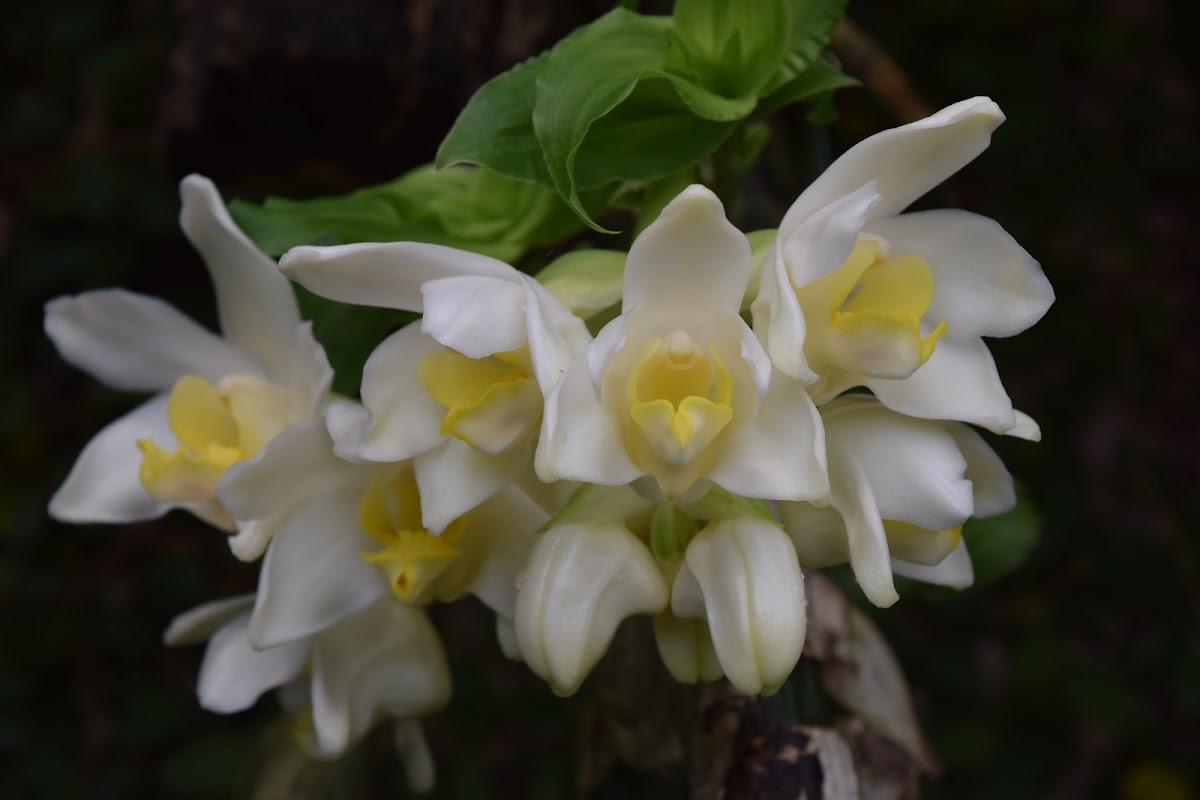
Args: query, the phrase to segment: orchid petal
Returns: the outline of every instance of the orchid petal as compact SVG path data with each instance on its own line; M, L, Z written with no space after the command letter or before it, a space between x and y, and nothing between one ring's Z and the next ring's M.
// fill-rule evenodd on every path
M592 338L582 320L575 316L550 292L533 279L526 277L523 281L526 294L525 300L527 335L530 358L536 379L543 395L550 391L574 361L587 350Z
M972 483L974 506L973 517L984 518L1004 513L1016 507L1017 499L1013 479L1000 458L977 432L965 425L957 423L943 423L945 429L949 432L966 461L965 477Z
M806 602L801 571L792 543L778 527L760 520L745 518L715 522L696 535L687 548L684 567L678 572L672 592L672 610L677 616L707 619L713 644L722 668L732 684L745 694L772 694L782 685L800 658L806 630Z
M486 276L465 275L428 281L422 287L424 315L421 324L421 330L443 344L471 358L480 359L499 352L515 350L527 342L526 293L522 284L511 279Z
M952 105L922 120L875 134L854 146L839 158L801 194L786 214L780 226L781 237L786 239L801 223L822 207L873 180L877 181L882 201L872 210L871 218L877 219L895 215L974 159L988 146L992 132L1005 119L999 107L988 98L976 97Z
M259 358L270 375L278 379L291 376L295 359L294 332L301 322L298 308L291 286L279 272L274 261L259 250L231 219L219 194L210 180L198 175L188 175L180 184L181 201L180 223L186 236L202 255L214 285L220 326L226 338Z
M622 314L645 302L684 308L717 308L738 313L742 296L750 274L750 247L745 235L727 220L720 200L708 188L693 184L674 198L632 244L624 271Z
M253 358L199 325L163 300L118 289L106 289L55 298L45 305L45 331L63 359L109 386L127 391L158 391L169 389L183 374L196 374L213 383L226 375L242 373L258 374L262 369Z
M456 438L448 437L443 444L416 456L412 462L421 500L423 525L433 535L442 532L448 524L496 493L500 488L512 481L518 472L527 468L532 458L530 451L532 444L514 446L495 455L488 454L475 449Z
M136 441L148 438L165 447L173 447L176 440L167 423L167 394L160 394L108 425L95 435L83 449L67 477L51 499L49 506L49 515L60 521L74 523L113 523L142 521L159 517L172 507L149 496L138 477L141 457Z
M254 593L209 602L177 616L171 621L163 636L163 642L169 646L182 646L200 643L206 641L219 629L236 617L250 612L254 603Z
M842 515L847 535L846 545L850 564L856 580L869 600L878 607L885 608L894 604L899 598L894 586L889 548L879 511L866 472L852 453L834 448L829 455L829 467L831 483L831 505Z
M307 641L290 642L265 650L258 650L251 646L247 635L250 617L248 613L232 620L218 630L209 641L200 669L197 686L197 694L201 708L218 713L235 713L251 707L263 693L287 683L300 673L307 659L309 649Z
M946 322L951 335L960 338L979 336L1005 337L1020 333L1040 320L1055 300L1054 291L1038 263L996 222L986 217L960 210L935 210L911 213L873 221L866 229L888 241L894 255L917 254L928 264L934 275L934 294L926 315L929 320Z
M427 282L447 277L468 276L491 277L515 282L519 274L510 266L495 259L446 246L413 242L390 242L386 243L364 243L326 247L306 246L293 248L281 258L279 265L284 274L317 294L339 302L418 312L423 310L422 286Z
M548 681L559 696L572 694L606 650L620 622L632 614L661 612L668 602L668 591L653 557L642 542L622 526L573 524L554 528L542 536L535 547L517 597L515 619L518 641L526 662L534 672Z
M929 566L893 559L892 568L895 574L926 583L960 589L968 588L974 581L973 566L964 541L960 541L957 547L953 550L938 564Z

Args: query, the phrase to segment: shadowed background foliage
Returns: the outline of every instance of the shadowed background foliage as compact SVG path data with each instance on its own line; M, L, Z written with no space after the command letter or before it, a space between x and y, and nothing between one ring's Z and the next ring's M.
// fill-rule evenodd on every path
M769 226L828 158L867 135L973 94L990 94L1009 115L988 152L923 203L964 208L996 218L1039 259L1059 300L1034 330L992 347L1016 405L1043 423L1043 444L998 443L1044 523L1026 563L962 593L907 586L897 607L876 616L908 672L927 733L947 768L927 797L1195 799L1200 751L1200 515L1196 498L1200 348L1194 244L1198 51L1188 39L1199 21L1193 5L1162 0L988 0L978 3L855 1L849 15L904 71L843 38L841 56L868 87L839 94L839 119L825 135L807 132L801 111L780 115L764 159L731 215L746 229ZM478 84L609 8L606 2L555 3L550 0L354 0L337 4L275 0L93 0L7 7L0 35L0 259L3 263L0 423L0 797L221 797L243 791L271 754L287 751L273 702L229 719L199 710L192 692L201 650L168 651L158 640L170 617L203 601L253 588L255 571L230 559L222 536L179 514L143 526L65 527L46 519L45 503L90 435L134 403L62 364L40 332L41 305L53 295L115 285L162 296L211 325L211 294L200 262L176 229L176 182L191 170L209 174L229 197L308 196L348 191L429 161L458 110ZM455 668L455 700L428 725L444 797L567 795L576 771L577 714L589 700L559 701L524 669L496 657L490 619L467 602L438 612ZM356 757L376 763L367 797L402 784L384 742L372 742Z

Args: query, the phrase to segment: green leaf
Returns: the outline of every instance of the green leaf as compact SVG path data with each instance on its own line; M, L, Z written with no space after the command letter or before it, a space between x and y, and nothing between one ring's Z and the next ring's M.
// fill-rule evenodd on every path
M463 162L486 166L500 175L550 186L555 185L547 168L541 146L535 136L532 118L535 103L536 83L548 66L550 53L543 53L518 65L488 81L471 97L439 148L435 163L440 168Z
M756 113L767 114L785 105L810 99L822 95L826 95L838 89L861 85L859 81L843 72L840 66L832 56L823 54L809 65L805 70L789 81L783 84L760 102Z
M793 9L796 4L787 0L677 0L673 14L674 28L667 64L670 71L692 79L698 84L724 98L748 100L751 109L760 91L774 75L791 46Z
M635 238L647 227L656 220L668 203L691 184L700 182L698 171L693 166L662 177L647 185L644 190L634 231Z
M592 23L576 31L558 44L550 53L548 63L536 80L537 88L532 115L533 128L553 184L568 203L594 229L605 233L586 213L579 200L575 164L581 146L593 123L611 111L628 96L646 71L662 69L669 33L669 19L645 16L617 8ZM635 150L628 145L635 139L626 135L623 150ZM662 170L668 172L677 167Z
M536 279L545 286L576 315L586 320L603 310L621 302L623 274L627 253L619 251L585 249L569 252L557 258L536 275Z
M962 533L975 570L976 585L982 585L995 580L1013 571L1023 563L1039 539L1042 525L1041 520L1023 487L1017 484L1017 506L1012 510L999 516L983 519L972 518L963 526Z
M783 69L784 83L797 76L816 60L830 40L836 27L843 17L848 0L803 0L794 6L788 56Z
M706 494L695 502L681 506L682 510L688 515L698 519L711 520L750 518L758 519L778 525L768 501L749 498L734 494L715 484Z

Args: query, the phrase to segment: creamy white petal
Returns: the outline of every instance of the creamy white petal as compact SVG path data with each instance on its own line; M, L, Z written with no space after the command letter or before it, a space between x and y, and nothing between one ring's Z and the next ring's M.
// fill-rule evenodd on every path
M598 333L595 339L587 348L585 355L589 377L596 392L600 391L602 377L613 356L625 346L627 339L627 332L626 327L627 317L623 315L615 318L606 324Z
M895 574L927 583L959 589L966 589L974 583L973 566L964 541L960 541L957 547L953 550L937 565L929 566L893 559L892 568Z
M514 620L497 613L496 618L496 633L499 646L504 656L510 660L521 662L522 658L518 643Z
M425 283L421 289L424 299L424 313L420 328L439 342L472 358L483 358L494 353L512 351L522 346L527 341L526 292L523 285L508 278L469 275L436 279Z
M249 613L237 617L216 631L209 642L200 669L197 687L197 694L201 708L218 713L234 713L251 707L263 693L283 685L297 676L303 668L309 652L309 643L305 641L292 642L264 650L253 649L248 639Z
M965 477L972 483L974 502L973 517L984 518L1004 513L1015 507L1017 501L1013 479L1000 458L976 431L965 425L958 423L944 423L945 428L950 434L966 460Z
M549 516L523 492L512 486L507 486L485 501L468 517L459 546L460 554L443 575L443 580L464 586L464 590L476 596L500 616L510 618L514 615L517 590L517 577L524 568L535 542L535 533L548 521Z
M701 620L680 618L671 613L656 615L654 622L654 633L659 654L672 677L683 683L692 684L702 681L718 680L724 673L714 647L707 622Z
M526 294L525 304L528 344L532 366L539 386L544 394L552 388L576 359L586 351L592 338L582 320L575 316L550 292L532 278L524 277L523 283Z
M586 362L581 359L572 366L546 399L541 432L535 457L537 476L546 483L561 479L576 480L606 485L621 485L629 483L644 474L630 459L624 445L624 433L607 409L601 405L588 374Z
M217 494L226 510L237 520L244 521L267 519L288 513L299 504L310 502L316 496L335 487L351 484L359 485L365 480L363 468L346 463L335 456L332 442L321 419L313 419L294 424L273 438L255 458L236 463L228 468L217 485Z
M119 289L106 289L55 298L45 305L44 330L64 360L114 388L131 391L160 391L168 389L184 374L195 374L212 382L232 373L259 374L263 369L252 357L199 325L163 300Z
M291 372L288 381L289 385L307 393L306 416L316 415L328 401L334 373L321 343L316 339L311 322L304 322L294 330L293 335Z
M808 384L816 381L818 377L808 364L802 348L808 328L795 293L776 241L760 276L760 291L751 308L755 333L764 345L775 367L784 374Z
M443 350L443 346L421 331L420 323L413 323L390 335L372 353L364 365L361 391L364 409L343 404L331 406L326 418L339 455L353 459L383 462L400 461L431 449L445 439L439 428L446 411L432 397L418 378L418 363L427 354Z
M230 550L239 561L252 562L262 557L282 520L257 520L238 523L236 532L229 537L228 542Z
M398 719L393 726L393 742L404 765L406 780L411 790L419 794L426 794L434 789L436 776L435 765L420 722L415 719Z
M707 619L719 663L732 684L746 694L772 694L782 685L800 658L806 630L806 601L798 559L788 536L775 525L755 519L732 519L714 523L703 530L690 542L672 590L671 609L677 616Z
M438 634L423 611L386 598L321 633L313 642L312 667L312 716L318 748L323 756L337 756L366 733L381 715L409 718L426 714L444 705L451 693L450 676Z
M623 527L611 525L574 524L556 527L542 536L536 545L517 597L515 621L518 641L526 663L560 695L572 695L607 648L621 620L638 613L658 613L667 605L668 591L654 558L644 544Z
M786 235L823 206L873 180L877 181L882 200L872 211L872 219L895 215L977 157L990 143L991 132L1005 119L998 106L988 98L976 97L952 105L922 120L875 134L854 146L839 158L803 192L786 214L780 226L781 235Z
M796 227L785 235L781 226L778 239L782 244L780 254L787 268L791 283L798 287L804 287L812 281L837 269L849 257L868 218L881 201L877 181L870 180L816 210L812 215L802 219Z
M164 643L169 646L182 646L200 643L206 641L220 628L236 617L244 614L248 615L253 606L255 596L251 593L209 602L177 616L171 621L163 636Z
M363 490L353 487L321 493L296 510L283 524L268 547L260 575L258 594L250 629L251 641L258 647L267 647L308 636L341 620L389 592L386 580L380 572L361 558L360 551L376 549L376 543L359 527L359 506Z
M998 433L1005 433L1017 425L1012 404L1001 382L993 358L981 339L961 340L944 336L938 342L931 358L907 378L900 380L864 378L862 383L871 389L883 404L898 412L920 418L954 420L971 423Z
M444 444L420 454L413 459L414 472L421 500L423 525L432 533L440 533L450 523L494 494L502 487L512 481L518 472L527 468L532 458L532 443L518 444L496 455L492 455L478 451L456 438L448 437Z
M1038 423L1026 414L1018 410L1014 410L1015 420L1014 425L1002 432L1007 435L1033 442L1040 442L1042 437L1041 431Z
M845 563L849 557L846 526L840 513L832 507L819 507L806 502L780 502L778 506L778 515L796 550L800 565L804 569L820 569Z
M278 379L291 375L295 356L294 333L301 320L291 285L279 272L274 261L259 250L231 219L219 194L210 180L198 175L188 175L180 184L181 201L180 224L186 236L202 255L214 285L220 326L226 338L260 359L270 375Z
M711 480L733 493L756 498L791 500L819 500L828 496L829 484L825 461L824 431L817 411L801 383L778 373L773 378L757 416L738 427L723 443L719 461L708 475Z
M60 521L74 523L114 523L140 521L159 517L173 506L155 500L147 494L139 478L141 454L135 442L140 439L150 439L167 448L174 448L176 440L167 423L167 395L163 394L153 398L106 426L91 439L80 454L66 479L52 497L49 506L49 515Z
M294 248L281 258L279 266L286 275L317 294L340 302L419 312L423 310L422 285L431 280L456 276L485 276L516 281L518 273L510 266L492 258L445 246L413 242L391 242L387 243L365 243L325 247L305 246Z
M751 256L749 243L744 234L727 220L720 200L708 188L692 184L665 207L657 219L641 233L631 246L624 273L622 314L644 303L680 308L728 310L737 313L750 273Z
M846 529L849 560L857 582L869 600L877 606L885 608L895 603L899 597L894 587L888 543L867 475L852 453L842 450L834 450L829 453L829 466L831 485L831 504L842 516Z
M954 437L939 423L903 416L876 404L857 404L847 409L836 400L822 408L827 440L831 453L836 449L849 450L863 470L880 514L884 519L901 520L926 529L940 531L959 526L973 511L972 485L965 475L967 463Z
M950 334L958 338L977 336L1005 337L1020 333L1040 320L1055 300L1054 291L1037 261L992 219L961 210L934 210L906 214L872 221L866 229L890 242L893 255L917 254L927 261L934 275L934 294L925 318L937 322L946 321Z
M752 413L757 414L762 403L770 388L773 369L770 358L760 342L755 336L753 330L740 319L735 321L742 333L740 354L743 361L747 366L756 391L756 399Z

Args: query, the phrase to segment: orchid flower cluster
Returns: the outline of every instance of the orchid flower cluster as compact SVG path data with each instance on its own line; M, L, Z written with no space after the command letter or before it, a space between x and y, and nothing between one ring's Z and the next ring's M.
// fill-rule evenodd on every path
M148 520L180 507L227 532L235 557L260 563L257 592L204 605L175 619L165 637L169 645L208 641L197 688L202 706L221 713L242 710L276 687L296 716L298 737L314 756L336 757L380 719L392 719L417 785L433 777L418 721L450 698L447 659L426 608L472 593L495 613L498 644L564 695L575 693L629 616L650 616L662 661L677 680L690 683L726 677L741 693L770 694L783 684L801 657L807 622L802 572L848 562L867 599L883 608L897 601L894 575L960 588L972 583L972 564L960 531L967 518L999 514L1015 504L1012 478L977 429L1037 441L1037 424L1012 407L983 338L1019 334L1046 313L1054 294L1035 260L994 221L961 210L903 211L982 152L1004 116L989 99L975 98L865 140L847 152L797 198L773 235L756 246L728 220L718 196L700 184L687 187L637 237L609 286L582 268L540 281L494 258L437 244L408 241L296 247L275 264L234 224L212 183L195 175L182 182L182 229L202 255L215 287L221 336L207 331L160 300L120 290L90 292L49 302L44 327L63 358L112 387L155 395L92 439L50 504L55 518L79 523ZM332 370L308 323L301 320L289 280L337 302L418 312L421 317L381 341L364 365L360 401L331 393Z

